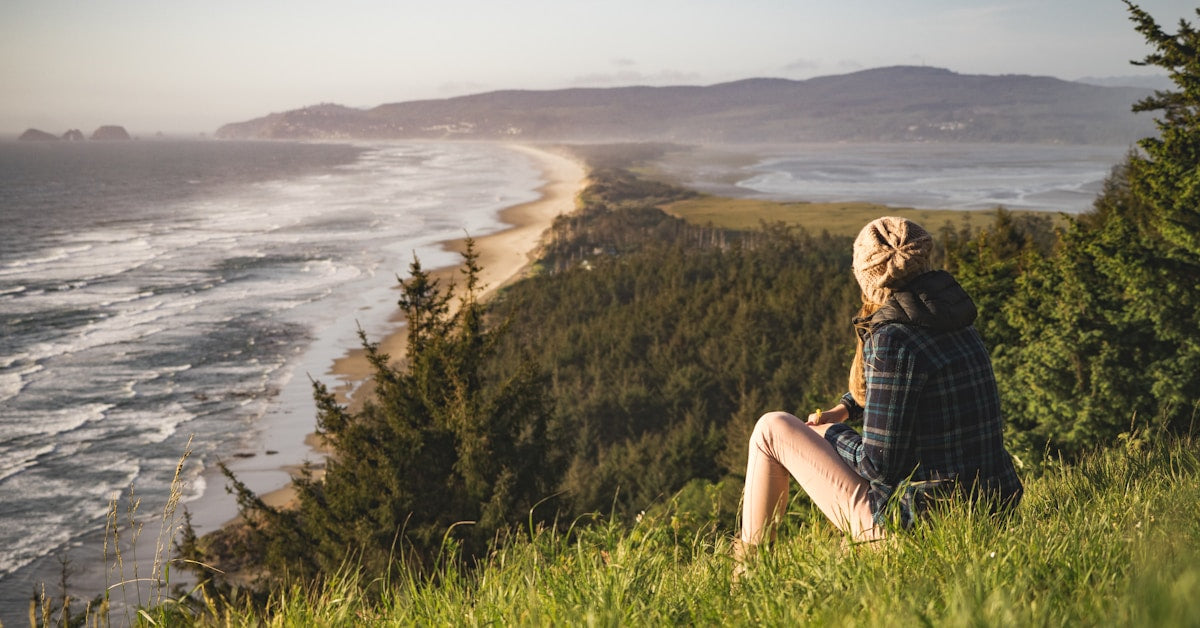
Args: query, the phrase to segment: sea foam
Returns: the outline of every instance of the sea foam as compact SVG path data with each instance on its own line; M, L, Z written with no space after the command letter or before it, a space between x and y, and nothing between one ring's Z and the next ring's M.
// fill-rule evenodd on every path
M20 331L0 340L0 491L7 499L0 517L0 605L11 582L5 575L24 565L40 574L55 567L48 557L101 528L109 496L135 485L147 511L165 501L183 443L195 435L185 498L200 501L208 485L201 471L234 448L260 448L260 421L291 417L306 424L287 428L302 433L315 427L308 380L293 373L323 377L335 357L356 346L359 325L375 338L392 329L396 303L395 280L416 254L428 269L457 262L457 255L443 251L441 241L498 228L497 209L537 198L538 171L523 154L502 147L455 144L381 144L363 147L356 161L245 180L237 173L292 159L297 150L342 151L339 147L298 147L279 144L198 143L178 152L180 179L165 175L163 181L203 180L185 195L159 186L135 161L114 176L125 176L141 196L111 200L77 181L78 198L63 198L61 207L79 207L73 214L41 198L23 214L19 198L12 213L23 222L0 237L22 232L22 239L0 242L0 304L7 324ZM117 168L123 148L96 152L97 166ZM272 464L295 464L306 453L298 449L271 458ZM186 156L212 153L212 170ZM160 167L171 167L169 146ZM9 510L9 495L21 506Z

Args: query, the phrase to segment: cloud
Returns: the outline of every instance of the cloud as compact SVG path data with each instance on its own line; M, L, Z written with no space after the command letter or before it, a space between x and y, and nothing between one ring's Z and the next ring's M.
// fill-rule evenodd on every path
M492 87L484 84L467 81L459 81L455 82L448 82L440 84L437 88L438 93L444 96L452 96L481 93L493 89Z
M614 66L619 67L632 67L638 64L637 62L631 59L627 58L614 58L611 62Z
M653 73L645 73L634 70L621 70L616 72L606 73L594 73L577 76L569 82L573 85L581 87L586 86L598 87L605 86L610 86L682 84L695 84L701 81L700 74L673 70L665 70Z
M799 78L813 77L825 74L837 74L854 72L864 69L864 65L857 60L844 58L832 63L818 59L800 58L782 67L786 75Z
M804 58L800 58L784 66L784 71L788 73L807 73L820 68L821 64L819 60Z

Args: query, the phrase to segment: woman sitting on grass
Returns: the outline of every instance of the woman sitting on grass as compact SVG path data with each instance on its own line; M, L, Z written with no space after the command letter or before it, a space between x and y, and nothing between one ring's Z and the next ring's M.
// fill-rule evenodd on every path
M987 503L996 512L1014 507L1023 490L1003 441L998 393L988 353L973 325L976 306L948 272L931 269L932 237L920 226L904 218L882 217L866 225L853 244L853 272L861 288L863 305L853 324L859 340L849 379L849 391L833 409L808 415L807 421L783 412L768 413L759 419L750 441L740 538L734 543L737 557L764 540L765 531L786 506L790 473L819 508L842 531L858 542L882 538L888 519L907 526L937 500L961 494ZM861 435L843 422L851 418L864 420Z

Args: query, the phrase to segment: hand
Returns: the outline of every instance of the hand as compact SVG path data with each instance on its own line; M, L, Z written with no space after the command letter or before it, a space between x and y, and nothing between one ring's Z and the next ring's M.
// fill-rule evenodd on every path
M812 413L807 416L806 424L812 426L817 426L843 422L849 418L849 413L844 404L839 404L832 409L827 411L823 411L818 408Z

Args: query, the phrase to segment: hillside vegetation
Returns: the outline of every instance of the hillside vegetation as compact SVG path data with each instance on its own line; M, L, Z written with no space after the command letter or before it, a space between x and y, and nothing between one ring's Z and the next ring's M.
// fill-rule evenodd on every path
M976 325L991 351L1007 423L1005 440L1018 459L1028 493L1013 518L998 524L962 503L909 532L896 531L880 546L855 546L836 536L799 494L778 543L751 565L751 576L730 590L727 538L733 534L748 432L761 412L833 405L846 385L858 291L849 274L851 237L775 223L749 231L691 223L661 210L695 195L608 163L594 171L579 212L556 220L536 274L486 304L478 301L478 264L470 248L463 259L461 301L414 262L400 288L411 339L404 359L395 363L364 338L375 369L376 395L360 409L345 408L317 383L318 428L332 448L324 478L297 478L298 507L273 509L230 476L246 525L201 539L186 533L180 550L202 580L194 592L148 610L146 617L227 624L486 623L768 623L956 625L1195 625L1200 619L1200 486L1194 438L1200 396L1200 58L1200 34L1185 22L1171 35L1131 4L1134 23L1155 49L1146 62L1170 70L1180 89L1146 98L1135 108L1159 113L1159 133L1112 173L1093 211L1055 227L1050 217L996 211L982 229L925 223L938 239L938 259L957 276L980 307ZM242 566L242 581L214 569Z
M1052 626L1075 625L1146 626L1196 626L1200 621L1200 468L1194 440L1143 441L1133 438L1128 446L1089 453L1072 465L1056 466L1026 484L1026 495L1014 518L1001 528L979 513L955 508L911 534L896 536L874 547L847 545L803 498L793 500L776 543L750 566L749 577L731 588L728 535L711 524L719 505L703 495L691 502L680 496L629 522L598 515L577 521L570 532L527 526L470 572L447 566L428 579L404 575L378 581L345 566L318 586L296 584L279 589L263 606L208 604L186 614L195 623L240 626L328 625L623 625ZM161 616L180 618L173 606ZM442 564L456 564L451 555Z

